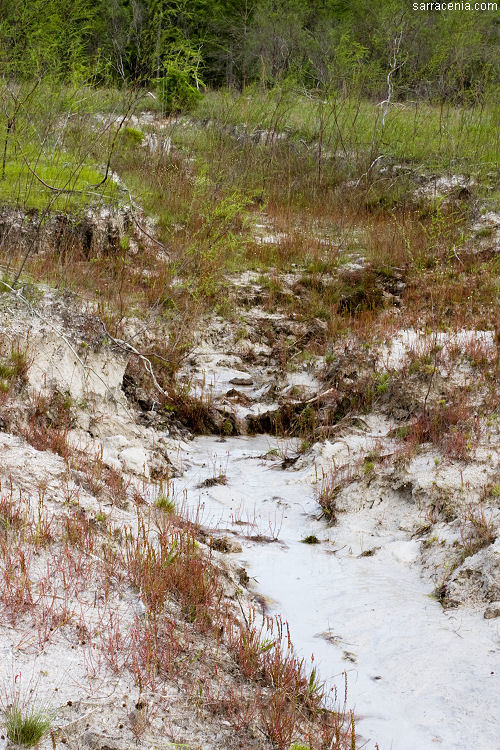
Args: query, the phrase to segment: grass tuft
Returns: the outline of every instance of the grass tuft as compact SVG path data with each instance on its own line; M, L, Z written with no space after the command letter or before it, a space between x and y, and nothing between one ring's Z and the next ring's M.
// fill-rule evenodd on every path
M315 545L320 543L320 540L313 534L311 534L302 539L302 543L310 545Z
M50 719L44 711L33 708L25 712L19 705L14 705L6 711L6 723L7 735L11 741L25 747L32 747L38 744L42 738L50 728Z
M157 498L155 502L155 506L159 509L169 514L174 513L176 509L175 501L168 496L169 495L160 494Z

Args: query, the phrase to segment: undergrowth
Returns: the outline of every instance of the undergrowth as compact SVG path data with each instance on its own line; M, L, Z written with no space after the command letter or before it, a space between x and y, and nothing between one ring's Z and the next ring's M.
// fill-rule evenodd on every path
M78 495L71 494L62 513L55 510L41 489L35 510L28 496L9 490L1 492L0 513L0 610L12 627L28 633L30 654L39 652L62 637L90 651L84 662L90 680L106 669L129 678L145 696L164 692L166 684L174 683L201 707L215 715L222 715L239 731L251 736L256 722L272 747L287 750L293 741L304 736L311 749L351 748L351 715L344 704L324 706L324 689L317 677L294 652L288 627L281 619L268 617L247 606L241 610L225 595L221 572L207 549L200 548L200 527L178 515L173 503L157 503L157 509L126 487L122 487L120 508L126 496L133 503L138 527L121 529L104 514L98 513L89 519L78 503ZM35 745L51 725L44 713L13 707L6 715L9 739L27 746ZM140 593L146 613L130 618L115 617L116 603L132 588ZM210 666L212 658L233 664L212 672ZM68 465L73 471L78 458L76 451ZM213 700L223 690L224 701ZM97 591L100 603L96 612ZM40 568L38 558L45 560Z

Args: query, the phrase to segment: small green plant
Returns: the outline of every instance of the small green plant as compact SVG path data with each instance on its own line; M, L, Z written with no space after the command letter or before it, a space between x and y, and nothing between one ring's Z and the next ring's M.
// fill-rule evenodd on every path
M410 425L402 425L394 430L394 436L400 440L404 440L410 435L411 429Z
M12 345L10 355L2 361L0 358L0 379L8 381L13 381L24 377L28 368L27 356L26 352L20 349L17 345Z
M48 716L44 711L34 708L24 711L19 704L15 704L6 711L6 728L8 738L13 742L26 747L32 747L38 744L50 727L50 720Z
M320 540L313 534L311 534L302 539L302 543L308 544L311 545L319 544Z
M439 541L439 537L435 534L432 535L422 542L423 549L424 548L425 549L429 548L433 545L438 543Z
M370 460L365 460L363 467L363 472L365 475L369 474L374 471L375 465L374 461Z
M324 694L324 684L318 679L316 667L312 667L308 680L307 681L306 693L308 698L316 698L321 701Z
M221 430L222 434L228 436L232 434L233 430L233 425L231 421L229 420L224 420L224 421L221 426Z
M380 395L384 394L388 389L390 381L390 373L386 372L382 372L380 373L374 373L374 379L375 389L377 394Z
M120 246L121 250L126 251L130 250L130 236L128 235L123 235L120 239Z
M131 144L141 144L144 139L144 134L141 130L131 127L124 127L124 134L127 140Z
M492 227L483 227L475 232L475 235L476 239L479 239L491 237L493 233L493 231Z
M278 448L273 448L268 451L267 450L266 456L274 456L278 457L280 456L280 452Z
M170 514L175 512L175 503L173 499L171 499L168 495L160 494L157 498L155 502L155 506L166 513Z

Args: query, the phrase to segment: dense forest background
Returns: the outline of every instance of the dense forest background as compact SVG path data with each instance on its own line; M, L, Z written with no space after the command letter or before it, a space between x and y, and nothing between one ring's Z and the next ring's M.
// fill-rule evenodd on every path
M395 99L427 98L437 101L476 101L497 85L500 14L494 11L414 11L409 0L229 0L29 0L0 0L0 64L4 76L26 79L48 74L76 83L86 82L107 85L138 83L159 91L170 108L187 105L206 87L232 86L240 90L253 83L269 86L289 80L307 90L322 88L356 91L363 96L380 97L387 91L387 75L390 70Z

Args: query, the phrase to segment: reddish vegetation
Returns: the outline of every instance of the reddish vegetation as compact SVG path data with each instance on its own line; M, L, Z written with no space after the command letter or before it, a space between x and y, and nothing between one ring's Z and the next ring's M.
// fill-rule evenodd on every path
M220 571L197 541L200 529L170 514L136 501L137 529L114 527L76 507L56 516L41 494L36 513L32 513L30 498L3 491L0 500L0 604L3 615L22 636L19 647L36 655L61 633L83 651L89 680L104 669L126 675L144 692L152 695L167 683L177 684L186 694L210 712L224 716L237 731L250 734L255 723L274 748L287 750L295 737L307 737L310 748L351 748L351 718L345 708L339 713L328 711L323 706L323 691L313 672L308 673L303 661L294 654L288 629L280 620L259 615L251 608L238 609L225 595ZM139 593L145 608L144 614L124 616L117 604L131 586Z

